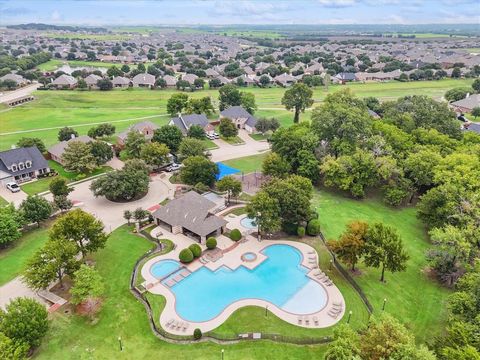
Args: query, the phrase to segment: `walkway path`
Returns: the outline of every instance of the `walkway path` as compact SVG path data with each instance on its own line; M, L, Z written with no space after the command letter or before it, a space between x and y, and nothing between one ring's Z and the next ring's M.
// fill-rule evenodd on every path
M37 88L41 86L41 84L39 83L34 83L32 84L13 91L7 92L4 93L0 95L0 103L6 103L11 101L12 100L26 96L27 96L34 92Z

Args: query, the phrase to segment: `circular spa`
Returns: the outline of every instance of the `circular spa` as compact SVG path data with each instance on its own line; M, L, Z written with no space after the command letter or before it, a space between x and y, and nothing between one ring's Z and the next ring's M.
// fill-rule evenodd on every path
M243 254L242 253L241 260L245 262L252 262L256 260L257 259L257 255L255 253L251 252L247 252Z
M240 220L240 224L244 227L248 229L255 229L257 228L257 224L255 220L248 217L245 217Z

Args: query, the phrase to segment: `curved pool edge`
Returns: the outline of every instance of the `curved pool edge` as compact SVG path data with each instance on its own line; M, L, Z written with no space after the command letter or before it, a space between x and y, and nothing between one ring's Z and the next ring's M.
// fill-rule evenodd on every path
M341 320L345 313L346 304L343 296L334 283L332 286L326 286L321 282L315 279L307 273L305 275L322 286L326 294L326 304L320 311L310 314L296 314L288 312L269 302L261 299L250 298L238 300L230 304L219 314L210 320L203 322L196 322L183 320L177 313L175 308L176 298L173 292L167 287L151 276L149 269L155 263L161 260L176 260L175 256L178 251L174 251L167 254L158 256L146 262L142 268L141 273L147 283L152 282L156 284L146 290L155 295L163 295L166 299L166 303L165 307L160 315L160 323L163 329L171 334L180 335L192 335L195 328L199 328L203 332L207 332L216 328L222 324L237 310L243 307L250 306L255 306L263 308L268 307L268 310L284 321L297 326L314 329L330 327L334 325ZM301 253L302 259L300 265L309 268L306 260L308 252L314 250L318 259L318 254L314 248L306 244L293 241L283 240L264 240L260 242L253 240L256 247L255 252L263 252L268 246L281 244L293 246ZM175 330L166 327L165 324L172 319L178 321L187 322L190 324L187 331ZM330 317L327 313L334 303L342 302L343 306L337 318ZM197 261L188 265L189 270L193 272L197 270L204 265ZM306 316L310 318L310 326L306 326L304 322L298 325L298 318ZM313 321L312 316L318 317L318 326L313 326ZM246 250L239 250L239 255ZM310 273L314 271L319 269L312 269ZM217 264L219 267L224 265Z

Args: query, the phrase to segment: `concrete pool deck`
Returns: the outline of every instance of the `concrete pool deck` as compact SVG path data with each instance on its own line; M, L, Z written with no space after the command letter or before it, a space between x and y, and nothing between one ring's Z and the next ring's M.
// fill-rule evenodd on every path
M225 322L232 313L244 306L257 306L266 308L284 321L299 326L309 328L322 328L332 326L342 318L345 312L345 302L343 296L335 285L328 286L315 276L320 270L309 262L313 255L318 261L318 255L314 249L308 245L300 242L281 240L265 240L259 241L250 235L247 236L236 244L224 236L218 237L218 247L221 251L221 256L214 261L203 263L198 259L189 264L181 265L190 272L194 272L204 266L213 271L223 266L234 270L241 266L253 269L267 258L262 252L269 245L282 244L289 245L299 250L303 257L301 264L311 270L305 275L322 286L326 295L326 306L319 311L305 315L296 314L286 311L267 301L259 299L242 299L230 304L217 316L209 321L201 322L186 321L179 316L175 309L175 296L169 287L151 274L150 269L157 261L170 259L178 261L178 253L194 241L182 235L174 235L162 230L165 238L170 238L178 245L174 250L164 255L161 255L147 261L141 270L141 274L145 281L144 286L150 293L164 296L166 300L166 305L160 316L160 323L163 328L170 333L178 335L191 335L196 327L204 332L211 331ZM242 255L248 252L256 253L257 257L254 261L242 261ZM341 304L341 308L336 317L333 317L327 313L334 308L337 304ZM188 323L188 327L184 330L182 326L171 327L166 325L171 323L180 325ZM293 296L299 297L303 289ZM239 216L237 221L245 216ZM307 325L305 319L309 320ZM302 319L301 324L298 319Z

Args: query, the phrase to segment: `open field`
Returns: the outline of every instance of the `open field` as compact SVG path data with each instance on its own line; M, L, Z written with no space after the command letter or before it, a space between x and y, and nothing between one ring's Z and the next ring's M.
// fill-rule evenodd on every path
M233 345L217 345L209 343L186 345L173 345L157 339L150 330L144 308L131 294L128 288L131 271L137 258L151 248L151 244L144 239L129 233L125 225L113 232L104 250L99 251L94 257L97 269L107 281L104 305L98 316L98 321L90 321L60 310L53 314L52 327L34 358L41 359L76 359L80 358L131 359L157 358L160 353L162 358L189 359L207 359L220 358L221 348L225 349L225 359L282 359L321 358L325 348L324 346L302 346L281 344L265 341L241 343ZM123 351L119 351L118 336L122 337Z
M237 169L241 171L245 174L251 173L252 172L257 171L261 172L262 166L263 161L267 155L267 153L261 153L263 154L249 156L225 161L221 162L229 166Z
M36 100L18 107L6 110L2 114L0 130L0 150L7 149L22 137L35 136L39 137L49 146L55 143L59 128L66 126L76 127L80 134L86 134L89 128L95 124L109 122L113 123L117 127L117 132L126 129L129 125L147 119L160 125L168 123L169 117L166 113L166 105L168 98L177 90L156 90L133 89L129 90L116 90L108 92L90 91L35 91ZM314 89L315 106L319 104L328 93L332 93L347 87L351 88L360 97L375 96L383 100L389 100L408 95L419 94L427 95L439 98L450 88L471 86L472 79L448 79L439 81L397 82L338 85L329 86L328 91L324 87ZM292 124L293 114L285 110L281 103L281 99L286 89L278 87L274 87L265 89L254 87L241 90L254 93L258 109L255 115L259 117L264 116L274 116L278 118L283 126ZM189 94L193 97L211 96L214 104L218 105L218 90L203 90ZM302 120L309 120L310 112L308 111L300 116Z
M50 222L43 223L40 228L31 230L24 235L10 247L6 249L0 250L0 286L13 279L21 273L25 268L26 261L40 248L41 248L48 238L48 231Z
M386 310L405 324L413 331L419 341L429 342L442 328L442 324L445 320L444 303L449 292L429 278L424 271L427 265L425 258L425 252L430 247L423 225L416 217L416 212L414 208L393 209L385 205L379 200L375 199L355 200L347 198L329 191L321 190L314 197L313 205L317 207L324 235L328 239L336 239L343 231L347 223L354 220L362 220L370 223L377 222L382 222L396 228L401 236L406 250L410 257L406 271L393 274L386 272L386 283L379 282L380 270L359 265L362 275L355 277L374 307L374 312L380 312L383 304L383 298L387 299Z
M118 63L107 62L95 61L68 60L51 59L47 62L41 64L36 67L41 71L53 71L62 66L63 65L69 65L73 68L74 67L99 67L108 68L114 66L120 67L124 64ZM136 68L136 65L129 65L131 69Z
M442 33L397 33L393 35L399 36L398 35L406 36L410 36L415 35L416 38L428 39L431 38L452 38L450 37L459 38L467 38L467 36L463 35L457 35L451 34L453 35Z

